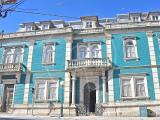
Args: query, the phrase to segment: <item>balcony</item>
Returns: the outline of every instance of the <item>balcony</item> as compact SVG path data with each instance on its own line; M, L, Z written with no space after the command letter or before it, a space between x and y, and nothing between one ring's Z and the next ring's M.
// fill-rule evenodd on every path
M0 64L0 73L13 72L21 72L22 70L23 64L21 63L10 63L6 64Z
M78 59L72 60L68 60L68 69L77 68L87 68L98 67L102 68L100 67L109 67L110 65L109 58L86 58L84 59Z
M74 34L76 35L81 34L85 34L98 33L104 33L104 29L102 28L87 28L85 29L78 29L74 30Z

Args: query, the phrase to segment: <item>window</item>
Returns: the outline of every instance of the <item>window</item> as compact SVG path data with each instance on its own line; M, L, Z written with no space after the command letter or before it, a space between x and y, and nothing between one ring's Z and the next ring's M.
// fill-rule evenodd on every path
M144 98L142 97L147 98L148 96L148 92L147 81L146 74L148 73L141 73L137 74L132 74L135 76L129 76L126 74L119 74L120 78L120 83L121 83L120 87L121 91L121 96L122 100L123 98L125 99L134 98L138 99L136 98Z
M135 56L135 48L132 42L128 41L130 42L126 42L125 47L126 53L126 57L129 58L134 58Z
M80 45L78 46L77 57L78 59L91 58L101 58L101 43L99 44L85 45Z
M35 96L36 100L41 101L58 101L58 93L59 81L60 77L53 77L49 78L34 78L35 80Z
M23 58L24 52L25 44L20 44L22 45L18 45L6 46L2 46L4 47L4 51L2 63L6 64L11 63L22 63L23 62Z
M98 46L94 46L91 51L91 58L99 58L100 57L99 53L100 55L100 50Z
M133 17L133 22L139 22L139 17Z
M31 31L32 29L32 27L30 26L26 26L26 31Z
M92 22L86 22L86 28L92 28Z
M48 65L46 64L50 65L48 64L54 64L55 52L55 50L56 42L46 42L48 43L43 43L44 45L43 57L43 61L42 65Z
M49 25L47 24L43 24L42 26L43 28L41 29L49 29Z
M8 50L4 56L4 64L11 63L12 63L12 55L13 57L12 52L10 49L9 52Z
M154 15L156 16L152 16L152 20L155 21L159 20L158 19L158 15Z
M22 54L23 56L22 51L21 49L19 50L17 50L15 54L15 61L14 59L15 63L19 63L22 62Z
M85 47L81 47L83 48L80 48L79 53L79 59L87 58L87 49Z
M138 36L126 36L122 37L123 39L124 54L124 60L126 61L127 60L131 60L135 59L138 60L138 58L139 60L137 51L136 38Z

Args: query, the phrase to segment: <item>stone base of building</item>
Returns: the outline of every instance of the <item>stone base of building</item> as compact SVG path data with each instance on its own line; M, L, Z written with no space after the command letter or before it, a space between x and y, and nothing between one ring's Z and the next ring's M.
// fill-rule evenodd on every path
M110 116L114 117L112 116L125 117L138 117L140 116L140 112L139 111L140 107L145 106L147 107L147 111L148 117L157 117L155 116L159 117L160 115L160 101L138 101L136 102L117 102L110 104L103 104L103 116Z

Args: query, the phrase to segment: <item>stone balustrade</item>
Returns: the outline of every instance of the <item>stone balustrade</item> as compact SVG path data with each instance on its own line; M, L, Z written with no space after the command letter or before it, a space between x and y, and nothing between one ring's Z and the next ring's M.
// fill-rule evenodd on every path
M84 29L78 29L74 30L74 34L82 34L95 33L103 33L104 31L104 29L102 28L88 28Z
M0 73L5 72L18 72L22 71L23 64L21 63L10 63L6 64L0 64Z
M68 60L68 68L74 68L89 67L103 67L110 66L109 59L110 58L86 58L84 59L78 59L72 60Z
M105 28L108 29L124 28L128 28L139 27L154 26L160 26L160 21L145 21L141 22L136 22L122 23L107 23Z

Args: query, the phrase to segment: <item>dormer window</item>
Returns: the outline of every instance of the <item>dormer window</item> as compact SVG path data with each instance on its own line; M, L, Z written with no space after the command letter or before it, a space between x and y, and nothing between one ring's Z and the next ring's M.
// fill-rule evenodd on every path
M49 25L47 24L43 24L43 29L49 29Z
M133 22L139 22L139 17L133 17Z
M92 28L92 22L86 22L86 28Z
M152 18L153 21L157 21L158 19L158 15L153 15Z
M26 31L31 31L32 30L32 26L26 26Z

